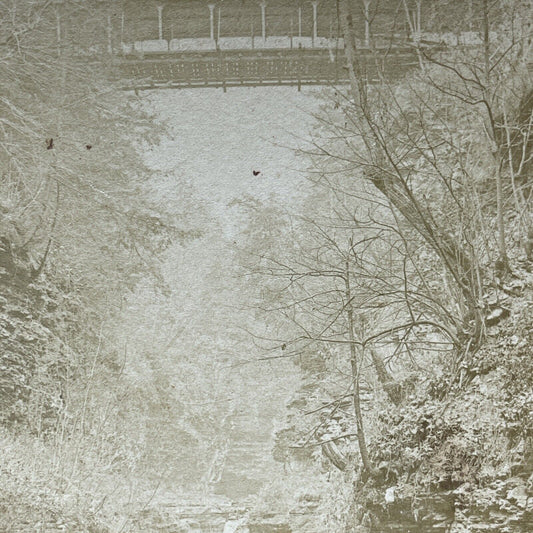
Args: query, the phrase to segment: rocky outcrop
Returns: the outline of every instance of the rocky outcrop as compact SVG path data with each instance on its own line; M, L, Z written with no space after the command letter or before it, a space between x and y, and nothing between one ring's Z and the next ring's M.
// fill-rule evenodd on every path
M360 508L357 533L403 533L407 532L458 533L475 533L479 532L504 533L530 533L533 529L533 479L528 480L521 476L517 476L504 480L497 480L482 488L472 488L467 482L454 490L419 492L415 494L412 486L393 486L378 490L365 492L365 502Z

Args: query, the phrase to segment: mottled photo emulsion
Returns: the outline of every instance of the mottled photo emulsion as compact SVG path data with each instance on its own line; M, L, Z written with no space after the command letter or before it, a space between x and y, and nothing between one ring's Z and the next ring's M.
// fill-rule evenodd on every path
M529 0L0 0L0 533L532 533L533 520L533 4Z

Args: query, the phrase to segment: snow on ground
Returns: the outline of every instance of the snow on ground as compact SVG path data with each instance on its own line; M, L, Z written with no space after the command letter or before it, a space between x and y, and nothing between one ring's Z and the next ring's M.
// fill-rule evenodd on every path
M186 38L166 40L160 39L137 41L130 43L122 43L122 52L128 54L136 52L201 51L209 50L213 51L217 49L217 43L219 49L224 50L278 49L299 49L335 48L344 49L343 38L305 37L275 36L266 37L258 36L253 37L248 37L222 37L218 40L207 38Z
M318 110L319 101L316 97L320 88L308 88L299 93L294 87L264 87L260 88L231 88L226 94L220 89L156 90L143 97L145 107L169 127L170 134L162 139L161 143L145 155L149 165L166 173L191 180L198 193L214 216L224 220L223 225L231 234L236 229L232 218L236 214L228 207L232 200L248 195L267 201L271 200L289 204L297 199L303 186L307 160L296 156L294 148L303 147L314 122L312 114ZM254 170L261 173L256 176L252 175Z

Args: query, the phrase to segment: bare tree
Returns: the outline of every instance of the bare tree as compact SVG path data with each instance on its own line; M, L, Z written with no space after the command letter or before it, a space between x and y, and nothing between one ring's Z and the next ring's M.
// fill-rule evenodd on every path
M484 149L493 165L485 171L495 174L496 192L496 217L498 258L494 264L497 272L507 272L508 261L505 243L505 200L501 173L504 161L508 160L496 142L498 124L497 116L501 114L505 86L516 85L517 70L522 62L522 40L515 35L504 49L493 52L488 6L483 12L481 44L434 55L419 47L427 65L425 71L401 84L394 86L388 83L369 88L360 69L348 2L340 1L341 26L345 34L346 50L353 103L345 106L348 130L358 141L348 141L351 160L362 178L371 183L419 235L439 258L452 283L457 287L458 304L463 308L461 324L456 324L457 338L472 339L472 346L479 345L484 335L484 285L486 281L487 245L480 236L487 221L480 209L482 195L479 186L481 176L479 160ZM505 22L511 16L511 24L517 13L493 14ZM479 138L470 136L469 128L479 127ZM515 67L502 69L502 62L510 59ZM461 121L461 114L469 116L470 124ZM436 193L437 189L441 196L440 205Z

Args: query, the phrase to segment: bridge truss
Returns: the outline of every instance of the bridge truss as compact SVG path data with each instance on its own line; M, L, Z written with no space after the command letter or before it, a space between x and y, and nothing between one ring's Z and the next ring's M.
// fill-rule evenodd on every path
M171 53L126 54L116 59L116 74L123 88L133 90L144 90L162 88L213 88L248 87L282 85L297 86L299 91L304 85L340 85L348 82L348 71L343 50L336 49L290 50L254 50ZM370 83L375 82L383 73L388 78L397 78L418 64L415 50L411 47L397 47L378 50L360 50L361 70Z

